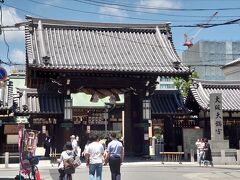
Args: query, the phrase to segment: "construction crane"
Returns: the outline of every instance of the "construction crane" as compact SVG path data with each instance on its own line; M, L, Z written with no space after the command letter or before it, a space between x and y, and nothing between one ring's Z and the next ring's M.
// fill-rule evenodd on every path
M188 46L186 47L191 48L193 45L193 39L195 39L202 30L203 30L204 26L200 26L199 30L190 38L188 36L185 32L184 37L185 40L183 46ZM214 17L219 13L217 12L215 12L209 19L206 23L207 24L203 24L205 25L209 24Z

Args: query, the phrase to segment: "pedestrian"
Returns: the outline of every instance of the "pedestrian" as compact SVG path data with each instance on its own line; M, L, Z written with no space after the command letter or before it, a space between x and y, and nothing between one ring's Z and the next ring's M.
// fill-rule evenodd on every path
M51 138L47 135L44 142L44 146L45 152L44 156L48 158L50 157L51 142Z
M81 149L79 145L80 144L79 140L79 136L76 136L77 146L76 151L77 151L76 153L80 158L81 154Z
M111 172L111 176L112 180L120 180L121 178L120 167L123 160L124 152L123 146L121 142L116 139L116 133L112 132L110 135L111 140L112 140L108 145L106 150L107 154L106 156L107 158L106 162L109 161L110 170Z
M199 159L198 163L199 161L199 166L201 166L201 164L204 159L203 160L204 156L204 145L205 147L204 139L202 138L200 139L199 150Z
M90 137L88 141L87 139L87 142L85 146L84 147L84 151L83 149L82 156L84 157L86 153L87 148L88 146L91 142Z
M95 174L96 172L96 180L100 180L102 179L102 175L103 157L104 149L102 145L102 144L99 143L99 139L97 135L92 135L91 139L92 139L93 142L89 144L86 150L85 156L86 160L86 164L89 168L89 174L90 180L94 180Z
M69 173L66 173L65 169L66 167L65 162L67 162L67 160L74 158L74 152L72 147L72 143L68 141L65 145L64 150L61 154L60 158L58 162L59 162L58 170L60 174L59 176L59 180L72 180L72 173L75 173L75 170L68 174Z
M208 142L208 139L204 139L204 158L203 156L204 161L204 165L207 166L208 162L209 162L209 163L213 168L212 155L210 145Z
M74 152L78 155L78 143L75 137L75 135L71 135L70 137L72 146Z
M103 148L104 148L103 161L103 165L107 165L105 161L107 153L106 152L106 142L107 138L104 137L100 139L99 143L102 144Z
M200 149L201 141L202 140L198 139L197 140L195 143L197 151L197 162L199 162L200 154Z

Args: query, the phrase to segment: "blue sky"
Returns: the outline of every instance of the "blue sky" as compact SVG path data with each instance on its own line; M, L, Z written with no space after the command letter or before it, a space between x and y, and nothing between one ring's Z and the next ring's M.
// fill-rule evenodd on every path
M230 8L230 10L218 10L218 14L213 19L210 23L221 23L240 18L240 5L239 0L127 0L46 0L6 0L2 5L2 15L3 25L14 25L15 23L24 22L26 15L39 16L46 18L83 21L105 22L126 23L152 23L157 24L159 23L170 22L172 26L187 25L195 25L201 23L206 23L210 17L217 11L215 10L209 10L191 11L188 9L213 9ZM200 40L227 41L240 41L240 20L238 24L214 27L206 29L202 29L200 33L193 39L194 44ZM5 31L6 40L9 45L9 57L11 61L19 63L25 63L24 31L15 29L15 31ZM186 27L182 28L178 27L172 27L173 41L179 55L187 48L183 46L184 40L184 33L187 33L191 38L200 29L196 27L192 28ZM0 59L7 62L7 47L3 39L3 35L0 35ZM173 8L179 10L177 11L170 10ZM169 10L159 10L164 8Z

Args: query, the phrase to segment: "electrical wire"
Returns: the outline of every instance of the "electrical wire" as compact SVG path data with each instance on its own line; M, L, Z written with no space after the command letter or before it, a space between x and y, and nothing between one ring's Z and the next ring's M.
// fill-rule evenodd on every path
M30 11L19 8L15 6L11 5L7 3L5 3L2 5L9 7L11 7L23 12L28 13L31 15L32 15L43 18L48 18L41 15L34 13Z
M239 21L239 19L226 23L223 23L227 25L237 22L235 21ZM208 27L211 27L219 25L224 25L222 24L210 24L212 25ZM188 50L188 51L196 53L204 53L202 52L194 51L190 50ZM175 49L180 51L184 51L186 50L179 49ZM222 53L217 53L215 54L220 54L225 55ZM196 26L194 27L198 27L200 26ZM234 55L238 55L240 54L236 54ZM13 6L12 6L12 7L16 8ZM153 46L155 45L150 45ZM233 55L235 54L230 54ZM22 10L21 8L20 10ZM24 9L23 11L25 11ZM6 31L5 29L4 31ZM161 48L163 48L162 46ZM207 51L206 53L208 53Z
M89 11L85 11L77 9L70 8L61 6L55 5L48 3L40 2L33 0L26 0L37 4L50 6L56 8L64 10L73 11L73 12L82 13L90 14L101 15L105 16L121 18L130 19L145 21L160 22L167 22L170 20L160 20L162 21L158 20L149 18L142 18L129 16L119 15L111 15L106 13L102 13ZM171 22L195 22L197 21L196 20L194 21L188 21L184 20L184 21L183 20L179 21L175 20L171 20ZM197 22L203 22L202 21L202 20L198 20Z
M109 5L114 5L123 7L132 8L136 8L152 10L160 10L177 11L223 11L236 10L240 10L240 7L221 8L187 8L189 9L185 8L158 8L151 6L153 7L142 6L144 5L140 5L134 4L136 5L125 3L114 3L107 1L109 2L104 1L94 0L88 0L88 1L102 4ZM78 0L74 0L76 1Z
M32 12L21 9L9 4L5 3L4 5L8 7L16 8L17 9L21 11L29 13L38 17L46 18L46 17L33 13ZM155 21L159 23L159 20L149 19L137 18L125 16L113 16L115 17L119 17L133 19L147 21ZM178 28L186 27L202 27L202 24L196 24L194 25L172 25L170 26L175 28L180 27ZM49 4L38 2L35 1L35 3L39 3L43 5L47 5L62 9L63 7L59 6L55 7L57 6ZM74 11L79 13L83 12L75 9L68 8L64 8L66 10ZM83 13L94 14L98 14L100 13L88 12L84 12ZM104 15L108 16L112 16L114 15L105 14ZM221 25L221 23L218 23L218 25ZM101 12L100 15L103 15ZM189 21L192 22L196 22L194 21ZM182 21L178 21L176 22L180 22ZM206 26L203 28L207 28ZM31 1L33 0L28 0ZM185 20L184 22L186 22Z
M11 17L15 24L17 23L15 19L12 14L12 13L8 8L7 10L9 13Z
M11 65L12 62L9 57L9 52L10 48L8 43L6 39L6 36L4 30L2 31L3 37L3 39L5 44L7 48L7 59ZM0 23L2 27L3 25L3 19L2 8L0 4L0 13L1 17L0 18Z
M100 7L108 7L112 9L121 10L131 12L141 13L146 14L159 15L163 16L178 17L187 17L187 18L191 17L192 19L192 17L205 18L210 16L201 16L187 15L171 14L164 14L156 12L143 11L137 10L133 10L124 8L120 8L116 5L117 6L113 5L103 5L102 3L92 2L88 0L71 0L73 1L81 3L95 6ZM226 18L233 18L240 17L240 16L219 16L217 17ZM28 0L31 1L33 0ZM218 21L220 21L219 19Z
M94 32L101 35L110 37L118 39L125 41L127 41L133 43L143 44L147 46L155 47L166 48L164 49L169 49L168 47L164 47L159 45L151 44L143 42L132 40L127 39L111 35L106 34L99 32ZM187 52L192 53L201 54L199 53L207 54L211 54L213 53L206 52L202 52L189 49L188 48ZM232 54L220 53L214 53L214 55L221 55L225 56L230 55L240 56L240 53L236 54L230 53ZM14 30L10 29L5 29L2 31L24 31L26 30L16 29ZM187 50L183 49L175 48L175 50L181 51L183 52ZM38 31L37 29L34 31Z

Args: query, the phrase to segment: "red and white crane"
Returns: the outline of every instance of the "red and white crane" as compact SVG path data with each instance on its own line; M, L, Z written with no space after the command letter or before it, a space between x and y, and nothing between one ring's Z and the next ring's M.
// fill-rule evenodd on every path
M197 37L199 33L203 30L204 27L200 27L198 31L190 38L188 37L187 33L184 34L184 38L185 40L183 46L188 46L186 47L191 48L193 45L193 39ZM212 19L219 13L217 12L215 12L209 19L206 23L207 24L203 24L205 25L209 24Z

